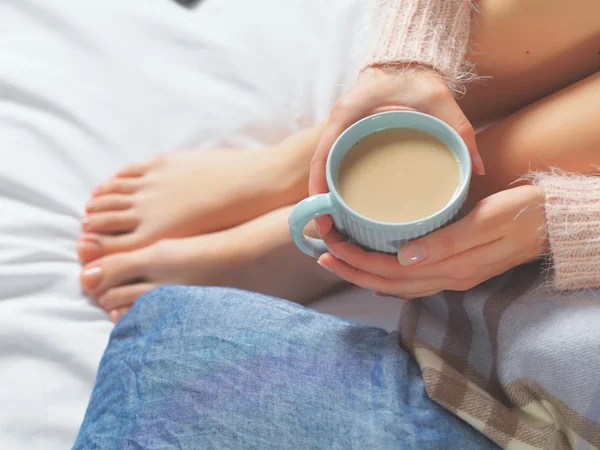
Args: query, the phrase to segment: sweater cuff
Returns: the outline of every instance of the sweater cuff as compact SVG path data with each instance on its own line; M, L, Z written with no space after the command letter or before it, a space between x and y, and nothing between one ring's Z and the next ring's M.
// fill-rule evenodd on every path
M414 63L430 67L444 79L453 91L462 92L467 81L474 77L473 67L466 59L469 46L473 11L475 3L471 0L379 0L380 4L376 9L372 49L363 70L372 67L397 67L405 64Z
M554 273L554 286L560 290L575 290L600 287L600 176L562 175L548 173L535 175L535 183L545 190L545 206L547 222L547 232L552 254Z

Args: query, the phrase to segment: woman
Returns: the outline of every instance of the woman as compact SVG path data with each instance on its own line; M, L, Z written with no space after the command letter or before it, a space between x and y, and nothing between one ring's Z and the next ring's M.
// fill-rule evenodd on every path
M567 2L482 1L471 34L472 3L464 1L387 1L377 30L381 32L374 55L360 78L334 109L324 132L316 127L281 144L281 149L291 148L290 157L273 167L274 158L244 160L239 173L250 167L257 176L231 196L239 177L228 183L229 164L219 171L219 154L180 157L127 168L96 193L83 226L89 233L80 243L80 253L85 265L81 283L117 321L140 294L161 283L218 284L245 287L251 277L245 277L257 259L276 261L272 254L288 244L285 206L305 196L306 166L313 143L322 138L312 164L311 193L324 192L323 166L329 147L342 130L359 118L380 110L409 107L438 116L459 131L470 148L476 173L488 172L474 181L470 201L474 211L460 222L407 247L399 258L367 254L341 240L325 220L320 221L320 230L333 253L320 258L321 265L349 281L382 293L415 298L445 290L466 290L514 266L542 256L549 244L539 228L546 226L556 269L555 283L558 288L571 288L582 279L571 277L575 261L571 250L582 235L552 232L565 227L560 218L577 219L595 239L600 230L586 225L595 210L585 203L585 221L564 190L590 193L596 178L539 178L539 183L500 191L532 170L544 170L552 166L582 174L593 173L600 145L600 135L592 119L598 114L598 4L590 0L574 8ZM250 370L247 361L254 355L242 352L234 365L251 377L264 373L253 389L270 393L279 376L284 389L265 403L253 397L242 407L256 410L261 423L271 424L281 434L297 440L302 426L285 426L283 417L302 417L314 438L317 415L325 406L324 397L349 407L339 414L328 413L319 420L327 426L320 436L342 446L397 446L404 442L426 448L487 448L457 422L449 426L462 436L442 435L449 447L440 447L440 440L411 441L398 430L418 422L419 413L400 414L396 400L415 367L386 335L369 338L370 329L351 326L286 305L265 313L271 301L228 291L157 290L138 304L136 315L128 315L116 331L102 366L99 381L115 376L125 387L127 376L117 359L125 357L128 367L140 366L140 357L123 351L129 344L141 349L160 316L176 331L179 337L156 340L174 353L198 344L210 353L185 355L186 367L210 367L204 377L228 377L224 361L213 359L225 349L213 342L232 342L236 348L250 348L257 343L256 327L263 326L281 347L270 341L256 347L263 353L262 363ZM453 316L452 303L418 301L407 306L400 331L404 346L418 358L429 395L449 409L461 413L466 389L452 390L452 381L479 382L472 365L464 364L458 338L443 355L426 339L437 318L459 329L471 318L469 310ZM460 415L502 446L510 445L508 436L535 448L567 443L574 446L577 438L565 438L558 418L553 429L540 435L531 423L514 418L508 405L518 400L498 382L485 392L497 399L486 414L514 427L514 434L495 423L468 415ZM215 177L209 185L221 197L199 205L182 195L188 188L172 188L185 180L183 167L197 174L208 162ZM303 299L332 287L336 281L309 270L305 283L311 290L295 290ZM110 382L99 383L88 414L88 422L94 420L95 404L110 407ZM469 87L467 95L456 102L451 91L461 91L472 72L464 69L474 64L480 76L493 78ZM264 417L265 405L281 406L287 397L296 414ZM299 279L297 264L281 267L284 280ZM306 367L320 367L323 348L334 365L310 374ZM210 416L208 391L198 397L195 406ZM303 399L290 385L324 386L324 390L310 388ZM191 326L186 317L204 315L203 331ZM352 364L339 372L330 369L365 357L366 366ZM447 381L440 384L432 367L439 362ZM169 381L163 395L176 391L180 377ZM592 269L584 282L596 287L597 272ZM255 439L273 438L264 431L243 435ZM285 297L291 286L284 282L275 294ZM465 61L470 37L478 47ZM424 308L427 321L409 321ZM187 345L171 349L166 342L179 339ZM372 411L392 411L387 418L371 416ZM272 358L280 363L281 372L264 362ZM307 356L306 365L294 366L302 352ZM441 424L451 420L432 408ZM81 439L89 438L89 427L83 426ZM286 188L274 195L272 187L283 184ZM380 350L391 356L376 362ZM355 396L356 403L345 403L346 395ZM213 306L209 302L224 297L228 300ZM359 385L375 372L368 386ZM236 374L235 383L250 379ZM472 125L481 131L475 140ZM529 206L545 203L545 209ZM231 402L224 407L232 415ZM359 435L348 434L355 426ZM358 355L348 351L359 346ZM150 382L148 392L158 388ZM294 334L297 328L308 334Z

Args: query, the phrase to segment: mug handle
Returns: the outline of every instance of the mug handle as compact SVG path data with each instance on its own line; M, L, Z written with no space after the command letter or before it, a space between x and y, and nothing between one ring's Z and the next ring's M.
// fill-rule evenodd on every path
M327 247L323 240L308 237L303 234L304 227L312 220L320 216L333 213L336 209L330 193L326 194L321 194L306 198L295 206L292 211L289 218L289 227L292 238L297 247L306 254L312 257L317 258L328 252Z

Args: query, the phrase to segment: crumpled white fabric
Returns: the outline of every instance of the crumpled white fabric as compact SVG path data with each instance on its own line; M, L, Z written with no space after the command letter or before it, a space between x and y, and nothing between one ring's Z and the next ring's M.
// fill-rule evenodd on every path
M336 99L353 80L360 65L360 44L366 3L361 0L205 0L195 9L187 10L171 0L7 0L0 3L0 448L13 450L62 449L71 447L84 413L95 378L96 369L112 327L105 315L80 292L75 242L80 231L79 220L91 189L126 162L145 159L160 152L196 145L206 148L229 145L256 148L273 142L298 129L324 119ZM332 313L331 300L323 308Z

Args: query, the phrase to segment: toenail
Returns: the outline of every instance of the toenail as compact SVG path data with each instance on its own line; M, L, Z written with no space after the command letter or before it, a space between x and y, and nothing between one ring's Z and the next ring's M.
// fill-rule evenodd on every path
M108 301L109 300L105 297L107 296L101 296L97 301L98 304L101 308L106 309Z
M121 313L117 310L112 310L111 312L110 310L109 316L110 320L115 323L118 322L121 317Z
M102 269L98 265L94 267L90 267L83 270L82 277L82 283L86 291L90 292L94 290L99 284L101 280L102 276Z
M87 227L89 227L91 220L89 216L85 215L86 216L83 216L81 220L81 224L83 229L86 230Z
M89 212L94 209L93 208L95 205L95 201L93 200L91 200L86 203L85 208L86 212Z
M97 259L102 256L103 250L101 244L96 240L92 238L83 238L78 241L77 246L78 253L80 257L84 262L88 262L94 259Z

